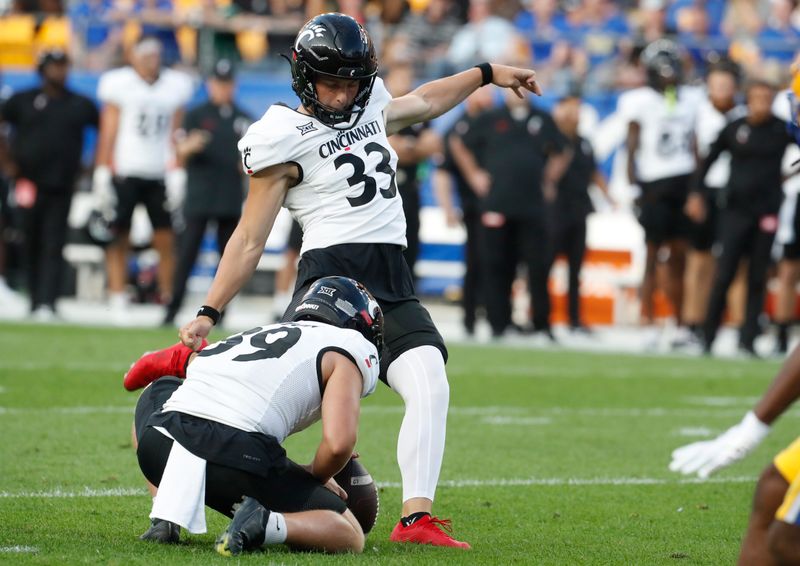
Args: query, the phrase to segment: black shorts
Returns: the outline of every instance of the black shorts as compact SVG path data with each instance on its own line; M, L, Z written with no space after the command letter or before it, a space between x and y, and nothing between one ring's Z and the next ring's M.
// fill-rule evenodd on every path
M414 292L413 279L400 246L388 244L342 244L326 248L310 250L302 255L299 263L297 280L292 301L284 315L284 321L298 304L311 283L324 276L346 276L363 283L376 299L383 310L385 350L382 354L380 379L386 383L386 371L389 365L403 353L418 346L430 345L440 350L446 363L448 355L446 346L427 310L421 305Z
M710 251L716 239L717 234L718 214L718 205L717 201L719 189L708 189L706 192L705 202L706 216L703 222L697 223L690 220L690 229L689 240L693 250L705 252Z
M791 221L794 234L794 240L791 242L783 245L782 256L783 259L792 260L796 260L800 259L800 195L796 199L795 209L793 212L793 216Z
M293 220L288 239L287 244L287 248L294 251L299 254L302 247L302 242L303 234L302 229L297 221Z
M130 229L133 212L137 204L143 203L147 210L153 229L171 228L171 217L167 207L166 188L163 180L152 180L133 177L114 177L114 185L117 196L116 218L113 223L113 227L126 231Z
M187 429L201 431L200 437L185 439L181 443L187 450L206 460L206 505L230 517L233 515L233 505L246 496L254 497L267 508L279 512L296 512L319 509L330 510L341 513L346 510L345 502L326 488L304 469L289 459L274 437L241 431L213 421L179 413L160 413L160 407L182 383L177 378L167 377L156 381L144 390L137 404L135 421L138 443L137 455L142 472L152 484L159 485L174 441L152 427L161 424L177 439L183 430L171 428L167 422L180 421ZM234 464L238 454L237 449L247 447L248 467L257 468L257 474ZM253 459L253 451L261 461L257 465ZM264 447L260 452L255 440Z
M691 229L691 222L684 212L684 208L688 194L689 176L684 175L645 183L641 183L642 194L638 201L638 220L644 230L646 242L660 245L668 241L678 239L688 239Z

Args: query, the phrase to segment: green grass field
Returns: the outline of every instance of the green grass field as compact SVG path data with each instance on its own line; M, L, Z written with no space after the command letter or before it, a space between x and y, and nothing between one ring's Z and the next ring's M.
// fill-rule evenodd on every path
M452 344L450 362L451 399L446 456L435 508L439 515L452 518L457 536L473 544L472 552L393 545L387 539L400 510L399 474L395 460L395 439L403 413L399 398L383 386L364 403L359 448L364 463L381 486L381 515L362 556L333 557L290 553L280 547L236 560L216 556L211 545L228 520L209 509L209 534L185 537L179 546L161 547L136 540L147 526L150 506L130 443L130 428L136 395L122 390L121 375L141 352L174 343L174 330L125 330L3 324L0 328L0 562L19 564L307 564L330 563L433 564L730 564L735 561L749 509L755 478L774 453L797 436L798 414L787 414L755 454L706 483L691 482L666 471L671 448L701 437L684 434L718 432L737 422L775 374L778 363L592 354ZM316 445L320 429L314 427L289 440L289 455L300 462L308 461Z

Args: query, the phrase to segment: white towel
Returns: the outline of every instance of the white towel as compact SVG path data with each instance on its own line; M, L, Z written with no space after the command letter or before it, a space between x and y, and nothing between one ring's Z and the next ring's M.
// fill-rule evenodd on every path
M177 524L194 534L201 534L206 532L205 502L206 461L188 451L174 440L153 505L150 518L157 518ZM173 438L163 427L154 427L169 438Z

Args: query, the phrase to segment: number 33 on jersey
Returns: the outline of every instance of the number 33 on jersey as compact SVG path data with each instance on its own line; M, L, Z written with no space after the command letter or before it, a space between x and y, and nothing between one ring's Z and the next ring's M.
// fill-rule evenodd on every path
M300 182L288 191L284 205L301 224L304 234L302 252L343 243L384 243L406 245L406 228L401 199L397 192L395 177L397 156L387 140L383 113L391 98L381 79L376 79L370 100L359 122L348 130L335 130L314 118L283 105L272 105L260 120L253 124L239 143L245 173L251 175L270 166L285 163L295 163L300 171Z

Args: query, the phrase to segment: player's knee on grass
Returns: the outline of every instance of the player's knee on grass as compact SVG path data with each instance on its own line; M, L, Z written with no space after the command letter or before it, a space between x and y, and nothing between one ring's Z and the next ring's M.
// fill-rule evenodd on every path
M346 520L349 525L349 527L352 531L350 538L351 541L350 546L350 552L359 553L363 552L365 541L365 536L361 527L357 520L351 511L347 508L341 515L342 518Z
M775 520L769 529L768 536L768 546L770 554L777 564L781 566L796 565L800 565L800 526L786 523L780 520Z

